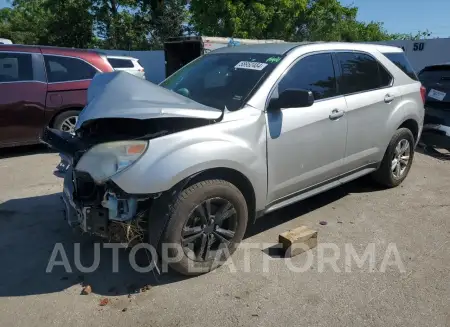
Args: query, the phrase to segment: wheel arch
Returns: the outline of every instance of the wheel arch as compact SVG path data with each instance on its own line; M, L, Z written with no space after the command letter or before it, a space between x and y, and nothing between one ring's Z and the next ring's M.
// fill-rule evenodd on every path
M419 125L417 121L414 119L410 118L406 120L396 129L405 128L409 129L412 132L414 139L416 145L419 137Z
M211 168L198 173L188 178L188 182L185 184L183 189L187 188L196 183L203 180L212 179L221 179L229 182L234 185L240 190L244 197L246 201L248 210L249 218L249 222L252 223L256 220L256 196L255 191L253 185L249 179L242 173L236 170L231 168L220 167L218 168Z
M48 126L52 128L54 128L54 124L57 118L57 117L66 112L74 110L75 111L80 111L84 108L82 107L72 106L70 107L64 108L59 110L52 115L49 121Z

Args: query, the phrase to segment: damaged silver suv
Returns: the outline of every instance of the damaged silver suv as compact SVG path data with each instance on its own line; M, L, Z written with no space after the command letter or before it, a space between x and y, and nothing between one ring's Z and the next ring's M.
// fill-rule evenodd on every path
M95 76L88 92L88 104L80 114L74 136L47 128L42 140L71 158L72 164L65 177L63 194L69 224L85 231L122 242L148 242L161 252L163 244L177 244L168 253L172 268L183 274L195 274L207 272L215 268L234 251L243 237L248 225L265 214L367 174L386 187L395 187L405 179L412 164L415 146L421 134L424 115L424 90L400 48L378 45L334 43L280 43L222 48L198 58L169 77L158 86L128 74L117 72Z

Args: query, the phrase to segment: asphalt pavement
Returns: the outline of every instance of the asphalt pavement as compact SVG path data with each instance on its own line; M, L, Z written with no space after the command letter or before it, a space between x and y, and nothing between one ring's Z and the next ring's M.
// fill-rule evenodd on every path
M63 207L60 197L62 178L55 170L60 157L39 146L17 150L0 149L0 326L46 327L53 326L153 326L252 326L450 326L450 202L448 194L450 185L450 161L444 156L437 158L427 154L417 153L410 174L402 186L388 191L374 187L366 177L264 217L249 229L243 245L226 265L211 273L187 279L171 273L161 275L135 272L129 264L129 252L119 251L118 273L112 272L113 260L112 250L101 247L99 267L93 273L83 273L77 268L75 244L80 244L81 264L86 267L93 263L97 239L71 232L63 218ZM319 247L291 259L280 258L273 246L277 242L279 233L303 225L318 231ZM45 272L56 243L63 247L72 272L67 272L64 266L56 266L50 273ZM93 290L88 296L80 294L86 284ZM352 248L362 261L360 267L352 255ZM333 255L335 262L323 260ZM363 258L364 251L369 251L368 257Z

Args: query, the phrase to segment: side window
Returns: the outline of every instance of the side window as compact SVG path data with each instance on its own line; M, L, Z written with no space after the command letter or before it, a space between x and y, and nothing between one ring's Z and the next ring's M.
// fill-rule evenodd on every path
M55 82L59 82L74 81L81 80L92 79L97 72L96 69L86 62L80 59L60 56L44 55L47 74L48 80L50 83Z
M374 58L366 54L351 52L337 52L336 56L340 64L342 72L342 76L340 81L341 93L348 94L373 90L380 88L389 86L392 80L391 76L381 64Z
M14 53L0 52L0 82L12 82L29 81L33 80L33 75L32 54Z
M304 89L312 91L315 100L326 99L337 95L336 80L332 58L331 54L314 54L299 60L286 74L279 83L278 88L279 93L287 89L295 88L296 89Z

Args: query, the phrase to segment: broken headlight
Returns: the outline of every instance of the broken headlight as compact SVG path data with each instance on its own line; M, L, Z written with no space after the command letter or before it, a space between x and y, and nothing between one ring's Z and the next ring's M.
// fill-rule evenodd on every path
M99 144L90 149L87 153L83 155L76 166L76 170L89 173L94 180L99 183L106 180L117 173L130 166L144 154L148 146L148 141L119 141Z

